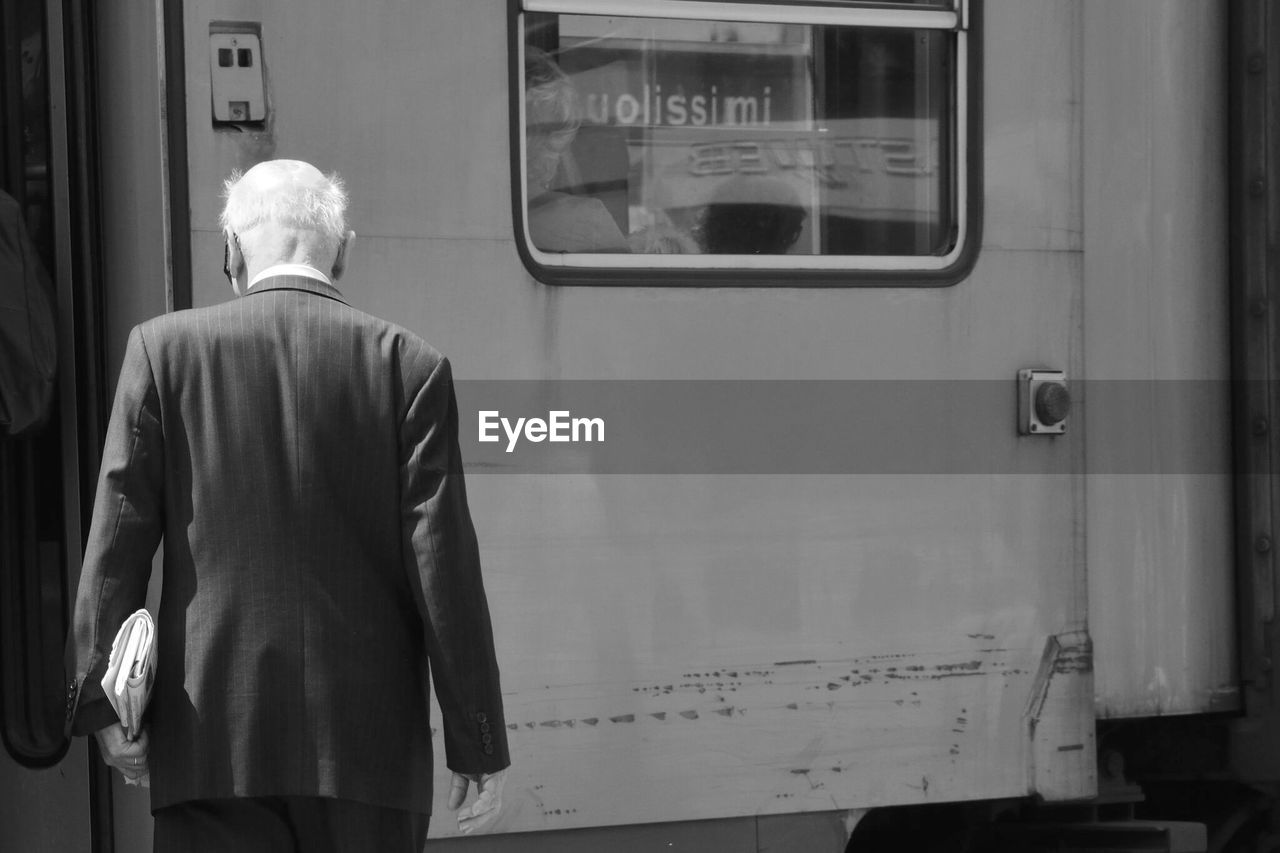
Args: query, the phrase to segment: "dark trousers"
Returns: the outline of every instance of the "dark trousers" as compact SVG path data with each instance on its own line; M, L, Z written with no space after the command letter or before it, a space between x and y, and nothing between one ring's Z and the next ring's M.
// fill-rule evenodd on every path
M155 811L153 853L366 853L423 853L430 816L345 800L317 797L248 797L244 798L191 801Z

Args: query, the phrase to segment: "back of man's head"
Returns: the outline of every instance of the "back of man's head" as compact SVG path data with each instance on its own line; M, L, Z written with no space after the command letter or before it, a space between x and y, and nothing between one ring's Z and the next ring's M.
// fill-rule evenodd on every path
M278 262L303 255L314 265L331 264L347 234L345 216L348 199L342 181L336 174L326 176L309 163L295 160L275 160L259 163L244 173L233 173L225 183L225 204L220 219L227 241L237 241L247 256ZM283 257L261 257L275 254Z

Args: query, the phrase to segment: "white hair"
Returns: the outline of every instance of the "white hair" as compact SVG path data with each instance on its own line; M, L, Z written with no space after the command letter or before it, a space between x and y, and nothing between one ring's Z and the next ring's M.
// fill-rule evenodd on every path
M540 192L546 190L554 176L562 156L572 143L582 123L582 108L577 92L569 76L563 72L550 55L537 47L526 46L525 61L526 172L529 185Z
M323 180L309 184L293 181L281 181L264 190L241 179L245 176L237 169L224 183L225 204L220 216L220 224L227 238L244 233L260 225L269 223L319 233L329 247L336 247L346 235L345 214L348 200L343 180L335 173L323 176Z

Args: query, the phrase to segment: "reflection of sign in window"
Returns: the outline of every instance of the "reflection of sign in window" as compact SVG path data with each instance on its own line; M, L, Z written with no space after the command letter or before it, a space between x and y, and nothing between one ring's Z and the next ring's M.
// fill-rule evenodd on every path
M911 176L930 176L937 172L936 132L928 135L932 148L921 147L910 126L902 136L881 136L857 133L856 122L845 122L842 136L824 132L805 131L785 136L771 135L757 140L743 139L709 142L694 142L690 145L687 168L690 175L808 171L816 172L824 184L831 186L846 185L848 175L874 173ZM884 132L883 122L876 122L872 132Z
M709 90L687 95L682 87L680 93L664 95L660 84L653 87L643 84L639 97L627 92L615 95L609 92L591 92L585 96L585 116L587 121L597 124L703 126L769 125L772 121L772 87L765 85L760 95L737 95L721 96L717 85L710 85Z
M658 210L674 221L692 223L725 183L740 176L766 176L788 184L819 230L807 230L791 249L791 253L840 253L840 247L822 239L822 227L836 219L912 223L937 231L940 214L936 188L939 173L937 123L923 118L834 121L831 127L814 130L723 128L691 131L666 128L654 129L633 145L636 219L646 210Z
M775 222L794 239L768 241L746 253L776 255L781 268L805 267L804 257L839 256L868 259L844 268L942 268L961 248L965 176L959 172L965 123L957 111L957 68L964 36L958 16L937 7L895 10L889 23L884 9L821 7L819 23L770 22L732 23L686 19L681 4L654 2L653 11L671 17L524 14L523 25L528 41L552 55L576 91L582 124L618 139L612 150L600 135L592 145L577 145L566 153L554 187L571 196L611 191L610 208L629 239L631 252L717 253L707 220L732 212L735 223ZM678 266L677 259L634 259L609 264ZM770 6L764 16L801 17L794 6ZM873 258L902 258L890 267ZM558 264L576 264L571 251Z
M805 70L811 51L808 44L690 42L688 33L661 33L666 38L637 39L633 23L611 33L591 26L588 19L575 18L576 27L562 25L561 62L581 93L586 121L595 124L691 127L754 126L811 119L809 77ZM773 25L755 33L757 39L781 40L793 29ZM587 31L577 38L564 37L565 31ZM701 23L709 34L716 31L706 21Z

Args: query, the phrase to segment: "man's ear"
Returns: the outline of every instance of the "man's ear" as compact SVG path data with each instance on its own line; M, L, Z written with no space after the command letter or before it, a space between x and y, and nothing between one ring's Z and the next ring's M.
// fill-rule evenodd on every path
M227 274L231 281L233 289L238 296L243 294L240 281L242 276L246 276L246 262L237 236L227 237Z
M336 281L341 277L345 270L350 253L356 239L356 235L354 231L348 230L339 245L337 253L332 267L331 274L332 279Z

